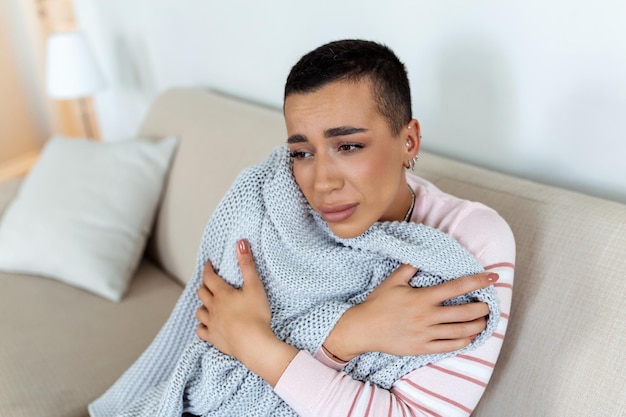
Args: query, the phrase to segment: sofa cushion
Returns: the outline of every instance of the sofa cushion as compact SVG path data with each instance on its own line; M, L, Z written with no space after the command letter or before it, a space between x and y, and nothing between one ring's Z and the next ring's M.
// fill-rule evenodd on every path
M34 274L54 278L90 291L114 301L119 301L123 295L142 254L151 226L171 157L177 140L172 138L158 142L131 140L108 143L54 137L46 145L38 162L23 183L17 195L0 221L0 269L13 272Z
M120 303L113 303L85 291L65 285L57 281L34 276L19 275L0 272L0 363L0 416L25 417L39 416L54 417L82 417L87 415L87 404L102 394L134 361L149 344L170 313L182 290L180 285L148 261L142 261L125 297Z

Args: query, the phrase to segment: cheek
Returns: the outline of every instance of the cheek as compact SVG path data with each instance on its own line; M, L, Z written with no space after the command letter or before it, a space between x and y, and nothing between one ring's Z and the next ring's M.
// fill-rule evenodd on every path
M293 168L293 172L294 178L297 184L303 193L306 199L310 202L310 191L312 188L312 178L309 174L306 169L299 164L294 164Z
M367 158L362 159L358 167L355 166L351 174L351 181L362 196L368 219L378 220L384 217L397 198L399 187L404 176L404 171L401 160L390 151L380 151Z
M391 152L387 151L376 151L369 154L367 158L361 158L351 165L350 169L346 171L346 174L351 177L354 182L360 183L362 187L370 188L375 187L377 188L389 181L392 177L395 178L399 165L396 161Z

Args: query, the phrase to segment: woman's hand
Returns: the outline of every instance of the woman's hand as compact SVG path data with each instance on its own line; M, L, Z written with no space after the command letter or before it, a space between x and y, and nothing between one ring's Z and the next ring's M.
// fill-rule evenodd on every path
M203 283L198 290L197 294L203 305L196 311L196 316L200 323L197 328L197 333L200 338L211 343L224 353L237 357L250 337L266 336L271 333L270 324L271 317L269 305L264 288L256 272L252 257L245 241L240 241L237 250L237 255L244 279L243 286L239 289L234 288L217 275L211 263L207 262L203 270Z
M200 322L196 330L197 335L203 340L212 344L224 353L236 357L249 369L274 386L290 362L297 353L296 349L277 339L270 327L271 314L265 289L256 271L248 241L240 240L237 246L237 256L243 279L243 286L239 289L234 288L216 274L210 262L206 263L203 270L203 282L197 293L202 305L196 312L196 317Z
M402 265L395 271L360 304L349 309L342 317L324 343L326 350L334 356L347 361L364 352L375 351L398 355L414 355L450 352L467 346L476 335L485 329L489 310L487 304L478 302L455 306L441 306L442 301L491 285L499 278L496 273L482 273L453 280L437 286L422 288L413 288L408 283L418 270L410 265Z

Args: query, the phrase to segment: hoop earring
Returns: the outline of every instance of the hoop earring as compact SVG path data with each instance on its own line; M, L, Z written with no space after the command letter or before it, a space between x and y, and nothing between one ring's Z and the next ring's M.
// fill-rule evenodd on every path
M419 155L415 155L415 156L407 161L408 167L410 169L413 171L414 171L415 166L419 159Z

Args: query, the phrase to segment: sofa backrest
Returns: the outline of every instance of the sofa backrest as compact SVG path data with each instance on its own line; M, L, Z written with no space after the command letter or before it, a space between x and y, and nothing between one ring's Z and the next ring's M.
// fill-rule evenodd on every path
M527 181L422 152L416 172L448 192L470 200L481 201L499 211L512 227L517 243L516 277L510 322L502 353L491 382L474 415L483 417L574 416L626 416L626 356L624 352L626 341L626 205L611 202ZM168 272L183 282L188 280L195 266L197 248L207 220L236 175L243 167L262 160L273 147L283 144L286 138L281 112L196 89L176 89L164 93L153 105L139 133L144 136L178 135L181 140L156 221L150 252Z
M179 144L166 185L149 246L150 255L169 273L184 284L190 279L195 268L197 252L204 228L211 214L239 172L244 168L265 159L272 149L286 143L286 133L281 112L275 110L237 100L207 90L178 88L163 93L151 107L139 131L138 137L161 137L172 135L179 137Z
M500 357L490 384L473 416L555 416L626 416L626 252L626 205L600 199L512 177L432 155L420 158L419 174L447 192L467 199L480 201L495 209L507 220L515 235L517 248L515 280L509 326Z

